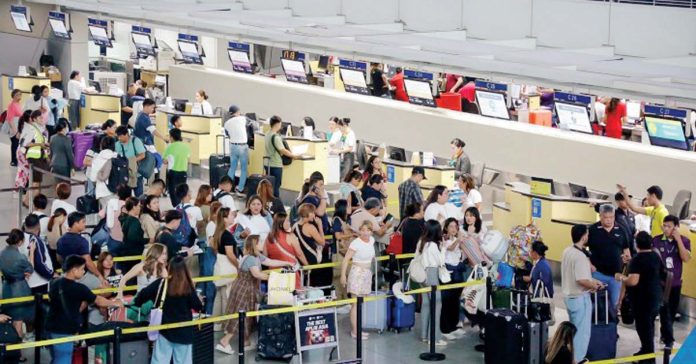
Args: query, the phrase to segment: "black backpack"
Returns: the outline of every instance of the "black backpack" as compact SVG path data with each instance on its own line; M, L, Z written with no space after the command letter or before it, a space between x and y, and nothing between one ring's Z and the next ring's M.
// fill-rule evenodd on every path
M216 194L213 195L212 199L213 203L215 201L220 201L220 199L226 196L230 196L231 194L225 191L222 191L222 190Z
M274 138L275 138L279 135L275 134L272 137L271 142L278 153L280 154L283 166L287 166L291 164L292 164L293 159L282 154L278 148L276 146L274 142ZM290 149L287 142L285 140L281 138L284 149L285 149L289 151Z
M128 159L120 156L118 156L111 159L112 166L107 182L107 187L112 193L116 193L119 185L127 185L128 183L129 176Z

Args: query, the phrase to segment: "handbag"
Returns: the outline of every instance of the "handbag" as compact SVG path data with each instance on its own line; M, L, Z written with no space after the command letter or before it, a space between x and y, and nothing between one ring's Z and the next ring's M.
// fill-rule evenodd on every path
M538 280L533 291L531 300L528 305L528 319L532 322L545 322L550 321L548 325L552 325L555 320L553 306L553 300L550 296L542 280Z
M216 276L228 275L237 273L236 267L231 263L226 255L221 254L217 254L217 258L214 266L214 270L213 275ZM217 287L224 287L233 282L235 278L222 278L212 282Z
M0 323L0 343L5 344L12 344L22 342L17 332L13 326L11 320L8 320L8 322Z
M277 147L274 142L275 138L279 135L275 134L274 134L272 138L271 142L273 145L275 150L280 154L283 166L287 166L292 164L293 160L292 158L284 155L281 152ZM290 151L290 149L287 143L284 139L281 139L284 149Z
M166 295L168 283L165 277L160 283L155 300L156 303L159 296L159 307L153 307L150 312L149 319L149 326L157 326L161 325L162 321L163 311L163 307ZM149 340L155 342L159 337L159 330L153 330L147 332Z
M480 285L468 286L463 289L461 297L465 311L470 314L475 315L479 310L485 312L486 310L486 301L485 297L487 291L485 283ZM484 278L488 275L487 268L480 265L476 265L469 275L466 281L471 281Z
M422 260L422 255L417 249L415 256L411 261L408 268L409 280L418 283L424 283L427 277L424 266Z
M403 253L403 236L401 231L403 224L409 219L407 218L401 222L401 224L399 227L392 235L389 243L386 249L386 254L391 254L398 255Z
M438 273L439 281L444 284L451 282L451 275L447 268L443 265L438 268Z
M272 305L290 306L294 305L294 297L293 293L296 286L296 274L292 272L291 273L279 272L271 272L268 279L268 291L267 304Z
M138 162L138 174L144 178L148 179L153 175L156 164L156 159L152 153L146 150L145 154L145 158L144 158Z

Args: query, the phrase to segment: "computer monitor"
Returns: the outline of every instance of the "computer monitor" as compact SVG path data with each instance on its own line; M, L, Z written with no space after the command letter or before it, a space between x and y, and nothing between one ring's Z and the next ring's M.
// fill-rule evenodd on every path
M567 184L569 185L570 190L573 197L584 198L589 198L589 195L586 186L579 185L572 183Z
M307 75L306 74L303 61L287 59L282 58L281 61L281 65L288 81L306 84L308 83Z
M48 20L53 32L54 36L58 38L67 39L72 39L69 32L63 19L58 18L49 16Z
M247 119L254 121L257 121L257 117L256 113L246 113L245 115Z
M356 93L360 94L369 95L370 93L365 80L365 75L362 71L353 69L345 68L341 67L339 70L342 81L343 82L345 91L351 93Z
M186 107L186 103L189 101L185 99L173 99L174 109L177 111L181 112L185 112Z
M510 118L504 94L496 92L481 90L476 90L475 93L479 111L481 115L491 117L509 120Z
M406 153L404 149L405 148L397 147L390 146L386 148L390 159L395 161L406 162Z
M409 103L419 105L427 106L432 107L436 107L436 106L432 92L431 84L429 81L414 79L404 79L404 86L408 97Z
M180 52L184 61L184 62L198 64L203 64L202 60L197 43L188 41L178 40L178 44Z
M31 25L26 13L20 12L22 10L18 8L18 11L11 11L11 17L15 26L16 30L26 32L32 32ZM15 10L14 8L10 10Z
M594 132L590 123L588 112L585 106L555 101L556 114L560 124L568 127L569 130L591 134Z
M318 65L319 70L324 71L326 71L328 68L329 60L329 56L320 56L319 60Z
M641 111L642 107L640 102L631 101L627 101L626 104L626 113L628 118L633 119L639 119L641 116Z
M674 119L670 119L662 117L646 116L645 119L645 128L648 134L651 145L666 147L684 150L689 150L689 144L687 141L685 134L685 125L682 120Z
M535 177L531 177L530 190L531 194L546 195L551 195L555 194L554 183L552 179L547 178Z
M291 131L291 136L298 137L303 137L303 128L299 126L290 125Z
M108 36L106 28L104 27L93 25L89 25L88 27L92 39L95 44L99 46L112 47L111 39Z
M96 92L101 93L102 91L101 85L99 82L91 80L88 81L89 86L94 88Z
M249 55L246 51L242 50L235 49L229 48L228 53L229 58L233 66L233 70L237 72L249 73L249 74L253 73L253 68L250 62Z
M150 35L145 33L132 32L132 39L137 51L138 55L142 57L153 56L156 54L154 48L152 44Z

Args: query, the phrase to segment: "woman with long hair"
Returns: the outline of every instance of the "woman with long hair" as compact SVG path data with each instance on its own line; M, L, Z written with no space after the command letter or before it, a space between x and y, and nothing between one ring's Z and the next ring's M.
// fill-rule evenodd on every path
M10 155L11 153L11 161L10 166L17 166L17 159L16 154L19 144L19 138L22 132L18 130L19 118L23 116L22 106L20 102L22 98L22 91L18 89L13 89L10 94L11 96L11 100L6 109L6 122L9 127L8 130L11 142Z
M290 220L285 212L274 214L271 231L264 246L263 254L269 258L287 262L293 265L307 265L308 263L297 238L291 231ZM296 272L296 288L301 289L300 272Z
M52 214L49 219L47 226L47 242L49 253L53 266L54 267L60 267L57 257L57 242L63 235L65 231L65 226L67 218L67 214L66 210L62 208L57 208Z
M199 239L203 241L207 240L205 233L206 226L208 222L212 217L211 213L211 209L210 205L212 201L212 190L211 186L206 184L202 184L199 188L195 198L194 206L200 208L203 219L197 222L196 228Z
M3 282L2 289L2 297L5 299L30 296L33 295L26 279L33 271L34 253L36 248L35 244L30 244L28 248L29 253L28 257L20 252L20 248L24 242L24 232L18 229L12 229L6 241L7 245L0 253L0 270ZM3 304L3 312L13 319L13 325L20 338L23 338L23 322L32 322L34 318L34 312L33 303L29 302L23 302L25 303Z
M439 286L439 268L445 265L444 255L440 249L440 245L442 241L442 225L436 220L426 220L424 233L419 243L417 250L422 257L422 262L426 275L426 280L420 285L423 287ZM419 334L422 342L429 343L430 323L430 294L422 294L421 319L421 329ZM440 291L436 291L435 326L435 345L440 346L448 345L446 341L442 339L442 334L440 330L440 316L442 303Z
M605 101L605 111L603 121L605 124L605 136L618 139L622 138L623 124L627 119L627 113L626 104L619 99L613 97Z
M157 233L162 224L160 208L160 198L154 195L147 195L141 204L140 222L144 231L144 237L148 239L148 243L151 244L155 242Z
M444 258L445 266L451 275L451 283L461 283L465 281L466 266L462 260L463 256L461 248L461 236L459 230L459 224L457 220L453 218L448 218L444 224L442 249L444 253ZM462 329L457 327L460 316L460 298L463 288L448 290L442 292L442 310L441 314L440 327L444 338L448 340L454 340L459 338L466 332Z
M215 227L213 233L208 241L209 247L216 255L214 266L213 275L217 276L224 275L228 275L237 273L239 266L237 255L238 247L233 235L228 229L234 224L235 216L228 207L224 207L218 208L214 217L214 223ZM209 297L208 300L212 304L211 308L213 315L219 315L224 313L221 311L227 307L230 290L233 278L219 279L213 283L216 289L213 293L215 297ZM210 291L206 293L210 296Z
M299 221L292 228L293 232L300 242L300 246L305 257L308 265L323 263L323 253L326 242L322 225L316 221L315 206L311 204L305 203L298 208ZM307 272L305 279L308 285L316 287L322 287L330 285L333 279L333 268L317 269Z
M123 242L116 252L111 252L116 256L127 256L140 255L143 253L145 246L150 241L146 237L140 221L140 215L141 209L139 200L134 197L129 197L124 204L123 211L119 217L123 234ZM120 268L124 271L129 271L135 264L132 262L120 262Z
M67 135L68 131L69 131L67 122L63 121L59 121L55 127L55 134L50 140L51 168L52 172L65 177L70 177L74 162L74 157L71 139Z
M353 296L364 296L368 295L372 292L373 270L373 262L375 258L375 241L372 235L373 231L372 222L368 221L364 221L359 227L358 238L352 241L342 262L341 267L340 283ZM351 325L351 336L357 339L357 306L355 303L351 305L350 317ZM346 275L347 268L350 261L352 262L350 273ZM368 333L362 332L362 339L367 339Z
M466 209L473 206L480 210L481 207L482 197L480 193L476 188L475 179L469 174L461 174L457 179L457 183L459 188L463 191L463 195L461 196L462 208Z
M42 123L42 116L41 111L35 110L30 114L28 119L20 119L20 124L24 124L22 127L22 134L20 138L20 146L18 153L21 151L28 165L48 171L50 167L48 161L49 150L48 137L48 133ZM42 193L40 187L44 173L35 169L32 172L32 187L38 188L38 193ZM25 194L22 202L24 206L28 207L28 199L30 194ZM29 170L29 166L27 166L27 171Z
M227 307L224 313L229 314L236 313L243 310L249 312L257 309L259 286L261 280L268 280L268 274L262 271L261 264L271 267L277 267L292 266L290 263L267 258L259 253L258 246L259 235L249 235L245 240L243 250L243 255L239 263L239 274L236 280L232 284L229 295L230 299ZM216 350L231 355L235 353L230 345L230 341L237 333L238 327L238 323L237 319L233 319L227 322L226 333L216 346ZM245 350L250 344L250 338L254 328L255 319L247 317L245 323L245 332L239 334L244 335L244 340Z
M192 311L200 311L202 307L202 302L196 291L190 274L182 257L174 257L169 264L169 273L167 277L156 280L140 292L135 298L135 305L141 305L148 301L153 301L157 307L162 307L162 324L192 321ZM161 330L154 347L151 362L153 364L168 364L173 360L173 364L185 364L192 363L192 346L194 339L194 330L192 326Z
M285 208L282 203L281 199L274 195L273 190L273 184L267 179L263 179L259 182L256 193L260 198L262 202L263 208L268 211L273 215L279 212L285 212Z
M485 254L481 248L482 239L486 232L486 228L483 223L480 213L476 207L470 207L465 211L464 218L461 229L462 231L461 249L465 254L470 267L483 263L488 264L492 263L489 257Z
M373 155L368 158L365 169L362 175L362 180L364 184L369 180L371 176L376 174L382 176L385 180L387 176L385 172L382 168L381 158L377 155Z
M362 177L360 172L354 170L350 170L344 177L340 185L339 192L341 199L345 199L348 203L349 207L349 213L351 214L362 206L363 202L360 191L358 188L362 180Z
M237 226L234 232L235 239L239 242L244 241L248 235L259 235L261 240L259 242L259 250L262 251L267 237L270 232L272 223L272 216L264 210L261 198L257 195L253 195L247 200L246 209L243 213L238 215L236 221Z
M144 289L157 280L168 276L167 261L167 247L158 243L151 245L144 255L143 259L129 270L121 279L118 287L117 298L123 299L123 292L128 282L135 278L137 282L137 289L136 293L140 293ZM139 305L137 309L128 310L128 318L134 321L142 321L148 318L153 305L152 301L146 301Z
M436 185L433 189L426 200L424 206L424 216L425 220L435 220L443 224L446 219L450 218L454 218L459 221L462 219L463 215L461 210L447 200L449 200L449 192L448 188L442 185Z
M334 213L331 222L334 243L337 247L340 254L345 255L348 245L357 235L352 230L348 221L350 215L348 209L348 202L344 199L338 199L334 205Z
M570 321L565 321L560 323L552 339L548 344L544 360L544 364L575 364L574 359L574 354L573 339L578 329Z

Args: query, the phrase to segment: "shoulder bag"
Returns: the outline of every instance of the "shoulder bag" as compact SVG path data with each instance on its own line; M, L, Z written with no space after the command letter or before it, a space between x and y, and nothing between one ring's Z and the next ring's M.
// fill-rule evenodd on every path
M411 261L408 268L409 280L418 283L424 283L427 277L424 266L422 260L422 253L417 249L414 257Z
M154 326L158 326L162 324L163 311L163 307L166 296L168 282L166 278L162 278L158 290L154 303L157 304L159 297L159 305L155 307L150 311L149 322L150 327ZM147 332L149 340L155 342L159 337L159 330L153 330Z
M276 137L279 135L275 134L274 134L271 139L271 143L272 143L275 150L280 154L283 166L287 166L291 164L292 164L293 159L282 154L280 149L278 149L274 142ZM283 139L281 139L283 145L286 150L290 150L288 145L286 141Z

